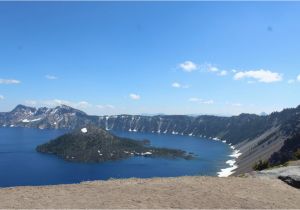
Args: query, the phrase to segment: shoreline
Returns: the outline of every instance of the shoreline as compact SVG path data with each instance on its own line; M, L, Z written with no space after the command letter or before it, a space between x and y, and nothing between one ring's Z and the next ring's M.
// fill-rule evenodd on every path
M157 134L162 135L160 134L178 135L183 136L196 137L203 138L208 140L219 141L228 145L232 151L233 152L229 155L228 156L233 158L226 161L225 163L231 167L220 169L220 171L216 173L216 176L219 177L228 177L236 172L235 170L238 169L238 165L234 163L237 163L237 160L242 153L240 153L240 150L237 150L234 145L233 146L230 142L229 145L226 140L219 139L218 137L208 137L204 135L200 134L201 135L194 135L193 133L187 134L176 132L172 131L172 133L167 133L167 130L163 132L161 132L161 130L156 131L158 132L152 131L151 134ZM138 131L135 129L131 129L131 128L127 131L129 132L133 132L137 133ZM110 130L108 129L106 128L106 130Z
M160 130L157 131L153 131L148 133L151 134L157 134L162 135L160 134L167 135L165 134L170 135L185 136L190 137L203 138L209 140L215 141L219 141L223 143L228 145L232 151L232 153L227 156L232 158L230 159L228 159L224 162L230 167L225 168L221 168L220 171L216 172L216 176L219 177L228 177L235 173L238 168L237 161L237 160L242 153L240 153L240 151L235 148L235 146L230 143L228 144L226 140L219 139L218 137L208 137L204 135L200 134L201 135L194 135L193 133L187 134L176 132L167 133L167 131L160 132L162 131ZM135 129L130 129L126 132L132 132L137 133L139 132ZM112 129L108 129L106 126L105 130L109 131ZM11 128L16 128L18 127L12 126L8 127ZM44 129L38 128L35 129L43 130ZM22 128L28 128L26 127L19 127ZM3 127L6 127L6 125L3 125ZM57 128L54 128L54 130L57 130ZM68 130L70 129L65 129Z

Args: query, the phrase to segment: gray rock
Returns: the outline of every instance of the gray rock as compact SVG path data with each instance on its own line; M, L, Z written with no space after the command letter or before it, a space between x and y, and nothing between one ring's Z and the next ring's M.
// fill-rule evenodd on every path
M296 188L300 189L300 176L294 175L290 175L292 176L279 176L278 178L286 183L291 186Z

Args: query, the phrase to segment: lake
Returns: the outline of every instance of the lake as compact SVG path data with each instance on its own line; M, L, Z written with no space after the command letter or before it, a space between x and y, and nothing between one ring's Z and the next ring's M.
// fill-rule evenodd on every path
M42 185L59 184L78 183L83 181L100 180L106 180L110 178L122 178L137 177L141 178L160 177L172 177L188 175L201 175L216 176L219 171L223 168L229 167L225 162L230 159L231 150L228 145L221 142L195 137L166 134L123 132L114 131L115 135L140 140L147 139L151 141L151 146L181 149L196 154L197 158L192 160L176 159L170 159L143 157L134 157L124 160L101 163L73 163L65 161L53 155L42 154L35 151L36 146L67 132L67 130L44 130L29 128L0 128L0 187L18 186L25 185Z

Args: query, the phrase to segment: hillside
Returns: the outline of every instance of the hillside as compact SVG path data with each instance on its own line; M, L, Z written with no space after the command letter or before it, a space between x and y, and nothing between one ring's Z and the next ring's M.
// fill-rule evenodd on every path
M54 154L66 160L74 162L102 162L112 160L116 160L125 159L134 156L157 157L193 159L192 154L188 154L182 150L178 150L165 148L158 148L150 146L148 140L140 141L117 137L100 128L89 126L89 127L76 130L71 133L65 134L47 143L37 146L36 150L41 153Z

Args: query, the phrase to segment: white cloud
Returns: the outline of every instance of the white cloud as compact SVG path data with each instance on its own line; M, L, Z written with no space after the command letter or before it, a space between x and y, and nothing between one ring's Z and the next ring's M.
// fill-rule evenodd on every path
M205 101L200 101L201 104L214 104L214 101L212 100L203 100Z
M39 104L49 106L53 106L66 105L76 108L81 109L88 108L92 106L93 105L86 101L83 101L75 102L71 101L58 99L55 99L51 100L45 100L40 102L36 102Z
M36 106L38 102L34 100L26 100L25 103L26 105L35 106Z
M17 84L22 83L18 80L12 79L0 79L0 84Z
M232 72L234 72L237 70L231 70L229 73L228 71L223 69L223 70L218 68L216 65L208 63L204 63L206 64L202 64L200 68L203 72L208 72L213 73L219 76L225 76Z
M223 70L219 72L218 75L221 76L225 76L229 73L225 70Z
M59 78L53 75L45 75L45 78L51 80L55 80Z
M295 78L297 79L291 79L287 81L288 84L292 84L296 82L300 82L300 74Z
M179 65L179 66L183 71L190 72L197 70L198 68L197 64L193 63L195 62L190 61L186 61L180 64Z
M108 109L106 108L111 109L115 109L115 106L108 104L106 105L96 105L97 108L102 109Z
M188 85L184 85L177 82L173 82L175 83L172 83L172 87L177 88L189 88L189 86Z
M189 98L189 101L192 102L197 102L201 100L202 99L195 97Z
M210 72L218 72L219 70L217 67L212 65L213 64L208 64L207 66L207 70Z
M190 100L188 101L192 102L196 102L200 104L214 104L214 101L212 100L204 100L200 98L194 97L188 99Z
M94 105L86 101L80 101L76 102L76 101L63 100L59 99L52 99L50 100L27 100L26 99L25 104L32 106L41 106L54 107L62 105L65 105L70 106L74 108L81 109L85 110L83 109L93 110L94 108L106 110L107 109L115 109L115 106L111 105L112 104L98 105Z
M82 101L75 103L73 106L77 108L87 108L92 106L89 102L85 101Z
M200 66L200 67L202 71L207 72L211 72L215 73L220 71L218 67L212 64L209 63L205 63Z
M176 88L180 88L181 86L182 85L176 82L174 82L173 84L172 82L172 87Z
M0 95L0 100L4 100L6 98L2 95Z
M141 98L140 95L132 93L128 95L130 96L129 97L134 100L139 100Z
M231 105L233 106L240 107L243 105L240 103L232 103Z
M63 105L69 105L72 103L66 100L56 99L52 99L54 100L46 100L39 102L40 104L48 106L57 106L65 104Z
M260 69L260 70L242 71L235 73L234 78L236 80L240 80L246 78L254 79L258 81L259 82L267 83L278 82L282 80L282 75L278 73L267 70Z

